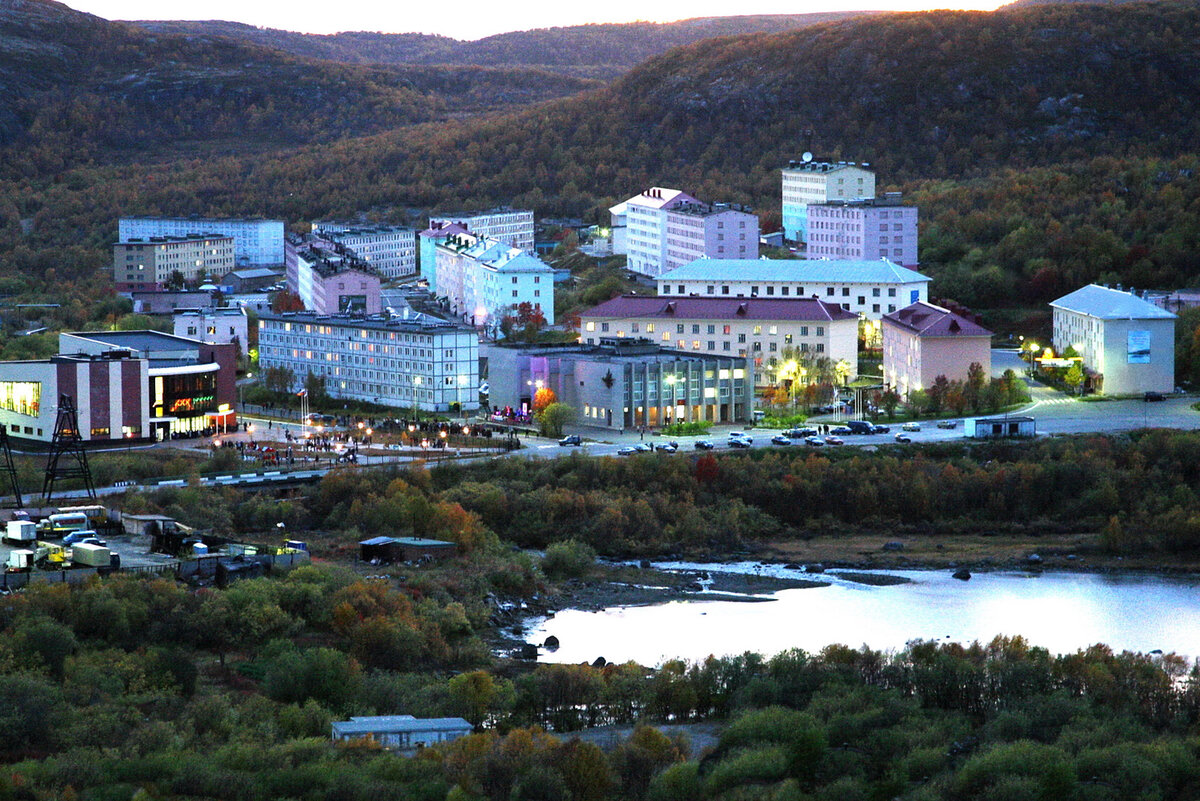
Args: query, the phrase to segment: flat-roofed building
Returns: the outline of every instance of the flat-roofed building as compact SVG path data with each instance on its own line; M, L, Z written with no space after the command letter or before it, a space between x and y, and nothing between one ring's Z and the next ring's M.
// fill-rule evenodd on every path
M917 241L918 221L918 207L901 203L898 193L888 193L884 198L860 200L832 201L808 205L808 225L807 258L814 259L866 260L877 258L886 258L905 267L915 267L918 263Z
M173 316L173 326L175 335L210 343L234 343L240 353L246 354L248 345L248 318L244 308L236 305L228 307L211 307L176 311Z
M365 262L347 254L330 253L313 247L302 247L289 254L286 281L288 290L298 296L307 310L321 314L348 313L378 314L381 310L381 284L379 275Z
M785 238L794 241L808 241L808 205L837 200L851 200L875 197L875 175L867 163L810 161L792 161L782 171L782 216Z
M621 339L613 337L594 344L531 345L511 343L481 346L481 355L487 364L490 405L495 409L530 410L538 388L550 387L560 401L574 408L582 425L614 429L659 426L681 421L748 422L752 417L754 390L751 366L747 358L692 353L664 348L646 339Z
M409 715L354 717L347 721L336 721L331 723L331 738L335 742L365 739L389 749L407 751L451 741L471 733L474 727L463 718L439 718L419 719Z
M184 237L195 234L215 234L233 238L235 263L236 267L251 266L277 267L284 264L284 244L285 224L283 220L239 218L181 217L126 216L119 218L119 240L123 242L137 238L145 240L154 237Z
M437 225L443 226L456 223L465 226L472 235L498 241L529 254L535 253L535 235L534 214L533 210L499 207L490 210L457 212L430 217L430 227Z
M759 386L774 382L778 368L788 358L813 359L826 358L847 363L851 377L857 370L858 316L836 304L810 298L659 297L625 294L581 313L580 342L595 345L602 339L644 338L678 351L730 356L749 359L754 369L754 383Z
M1175 387L1174 360L1176 315L1132 293L1092 284L1079 289L1052 302L1054 351L1061 356L1070 346L1081 358L1093 390L1111 395L1138 394L1146 392L1172 393Z
M466 234L454 234L436 246L436 293L447 300L451 313L478 327L496 327L504 317L513 315L523 303L540 310L549 325L554 323L554 270L539 259L497 240Z
M390 279L408 278L417 274L416 233L413 229L401 226L379 225L358 225L350 223L333 221L318 221L313 223L313 234L343 246L353 256L364 261L383 277Z
M309 374L324 380L326 392L333 397L361 400L397 408L441 412L478 409L479 405L479 348L477 332L470 327L426 317L403 319L377 315L323 315L300 313L262 314L259 321L259 369L280 368L290 372L292 390L300 390Z
M118 292L162 291L174 280L192 283L201 278L217 280L235 268L235 240L231 237L213 233L181 236L162 236L123 239L113 245L113 277Z
M966 382L971 363L979 363L988 377L991 372L991 332L969 317L927 302L919 302L882 317L882 332L884 385L906 398L914 390L928 389L939 375L949 380Z

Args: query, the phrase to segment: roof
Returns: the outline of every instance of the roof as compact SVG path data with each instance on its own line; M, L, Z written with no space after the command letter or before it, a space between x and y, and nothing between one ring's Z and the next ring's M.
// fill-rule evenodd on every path
M385 536L379 536L358 542L360 546L369 546L389 544L396 541L394 538Z
M373 330L415 332L433 332L444 333L450 331L465 333L474 333L475 329L464 324L440 319L427 315L406 318L389 316L384 314L366 315L346 313L328 314L320 314L313 312L294 312L272 313L264 312L259 314L259 320L281 323L306 324L315 324Z
M472 731L473 725L461 717L422 719L410 718L406 716L380 716L378 717L361 717L346 721L337 721L332 723L332 729L337 734L360 734L365 735L380 732L421 732L455 730Z
M996 423L1029 422L1035 422L1034 417L1024 416L1005 416L1007 417L983 418L977 418L975 423Z
M468 233L450 237L443 243L438 246L470 259L497 272L543 272L552 273L553 269L538 258L529 255L520 249L493 238L481 237Z
M844 309L839 305L812 298L758 298L670 296L662 297L635 295L622 295L581 313L581 317L630 318L718 319L725 320L743 319L760 320L810 320L817 321L858 320L857 314Z
M698 281L784 281L797 282L883 284L929 282L929 277L885 259L871 260L781 260L759 259L698 259L658 277L659 282Z
M399 538L394 538L394 542L407 546L432 547L432 546L453 547L457 547L456 543L431 539L416 537L401 537Z
M803 162L791 161L784 171L827 173L852 168L861 169L872 173L869 163L811 161Z
M283 271L277 269L265 268L246 268L231 271L222 278L235 278L244 280L247 279L269 277L282 277Z
M419 236L427 238L444 238L454 234L461 234L468 233L468 229L466 225L456 222L448 223L431 223L430 227L420 232Z
M617 206L635 205L646 208L659 209L669 206L677 201L684 202L698 202L697 200L681 190L658 187L651 187L640 194L628 199ZM619 214L624 212L615 212Z
M143 352L162 349L173 350L188 348L197 348L203 344L197 340L152 330L124 331L70 332L69 336L107 344L117 348Z
M884 315L883 320L923 337L990 337L993 333L972 320L949 310L924 301L918 302L897 311Z
M1091 284L1050 302L1052 307L1103 319L1175 319L1176 315L1131 293L1102 286Z

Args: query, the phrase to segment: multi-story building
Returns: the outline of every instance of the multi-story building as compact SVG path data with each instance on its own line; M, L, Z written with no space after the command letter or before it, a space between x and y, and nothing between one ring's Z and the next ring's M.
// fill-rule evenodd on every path
M647 339L609 339L592 344L528 345L506 343L481 346L481 355L487 364L490 406L530 411L537 390L547 386L561 401L577 410L581 424L612 429L629 429L644 426L657 426L684 421L709 421L715 423L748 422L752 417L754 390L748 359L729 356L697 354L662 348Z
M698 258L758 258L759 226L757 216L744 207L722 203L702 203L681 190L653 187L611 208L614 253L627 253L627 269L650 276L657 276Z
M309 247L296 250L294 256L290 252L287 267L287 289L299 297L307 310L321 314L352 312L377 315L381 310L380 278L368 264L349 255L332 254Z
M450 236L469 233L466 226L456 223L445 223L431 222L430 227L418 234L419 248L419 266L421 278L428 284L429 291L436 297L440 295L436 282L436 256L437 246L445 243Z
M645 338L677 351L732 356L751 360L755 385L773 384L778 367L789 358L830 358L834 363L845 362L851 376L857 371L858 316L836 304L810 298L662 297L627 295L612 299L581 314L581 343L598 344L601 339Z
M791 161L788 167L782 170L782 215L785 238L794 241L808 241L808 205L837 200L851 200L875 197L875 175L867 163L841 162Z
M465 226L471 234L483 238L490 238L532 255L535 251L535 232L533 211L503 207L484 211L462 212L439 215L430 219L430 228L455 223Z
M1082 358L1084 368L1091 373L1088 381L1096 391L1114 395L1173 391L1175 386L1174 365L1175 315L1131 293L1093 284L1079 289L1052 302L1054 350L1060 355L1070 347Z
M446 297L451 312L477 326L494 326L523 303L540 309L548 324L554 323L554 270L539 259L498 241L469 234L455 234L436 246L436 283L438 295Z
M52 440L61 396L69 395L76 409L80 435L87 444L99 445L147 441L150 429L150 407L147 393L149 362L130 353L116 354L107 353L98 355L61 355L42 360L0 362L0 423L17 444L36 447L44 446Z
M898 193L889 193L883 199L834 201L808 205L808 225L807 258L862 260L885 258L907 267L915 267L918 263L917 249L918 207L901 204Z
M170 236L181 237L191 234L202 234L213 233L233 238L235 242L234 253L236 267L251 266L274 267L284 264L284 243L285 223L281 220L187 217L159 217L137 216L119 218L119 239L123 242L135 239Z
M240 353L246 354L248 345L248 319L244 307L235 305L227 307L210 307L195 309L184 309L175 312L173 316L174 335L213 344L220 343L234 343Z
M972 319L945 308L925 302L919 302L882 317L882 339L884 386L907 398L911 391L929 388L939 375L953 381L966 381L971 363L979 363L988 377L991 369L991 333Z
M166 441L174 436L193 436L236 429L236 347L232 344L213 344L156 331L142 330L59 333L59 354L97 359L130 357L148 362L143 389L149 410L148 427L143 428L143 435ZM115 386L110 382L110 394L117 392Z
M477 333L469 327L431 318L388 318L383 316L321 315L306 313L264 314L259 319L259 369L281 368L290 372L292 389L300 389L309 375L324 379L325 391L333 397L353 399L400 408L414 408L434 412L473 410L479 408L479 346Z
M147 291L162 291L176 277L191 284L201 277L217 279L235 268L235 240L231 237L211 233L180 236L161 236L123 239L113 245L113 273L117 291L122 292Z
M351 255L364 261L374 268L376 272L388 279L409 278L417 274L416 232L409 228L398 226L367 226L331 221L318 221L313 223L313 233L325 239L343 246Z

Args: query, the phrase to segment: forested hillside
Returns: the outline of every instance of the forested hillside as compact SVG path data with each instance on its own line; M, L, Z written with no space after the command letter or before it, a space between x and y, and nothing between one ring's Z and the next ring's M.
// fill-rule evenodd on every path
M596 24L503 33L474 41L463 41L444 36L404 33L345 32L331 35L306 34L223 21L147 21L135 23L152 32L226 36L307 57L363 64L446 64L492 66L531 65L569 74L591 77L613 77L649 58L673 48L716 36L789 30L875 12L828 12L790 15L758 15L690 19L671 23Z

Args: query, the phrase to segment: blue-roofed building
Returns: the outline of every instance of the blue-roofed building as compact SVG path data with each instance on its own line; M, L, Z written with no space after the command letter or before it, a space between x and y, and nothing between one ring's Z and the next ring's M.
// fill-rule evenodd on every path
M407 715L392 715L388 716L353 717L349 720L331 722L331 738L335 742L363 739L372 741L386 748L400 750L411 750L454 740L471 733L474 727L461 717L420 719Z
M1053 316L1053 348L1059 355L1072 347L1082 359L1089 388L1110 395L1140 394L1146 392L1172 392L1174 388L1174 341L1175 315L1131 292L1092 284L1079 289L1052 302Z
M435 285L438 296L445 298L452 312L478 327L497 327L503 317L514 314L518 306L526 302L533 308L539 308L548 324L554 324L554 270L536 257L498 240L464 233L452 235L436 245Z

